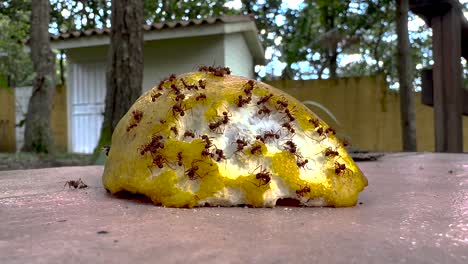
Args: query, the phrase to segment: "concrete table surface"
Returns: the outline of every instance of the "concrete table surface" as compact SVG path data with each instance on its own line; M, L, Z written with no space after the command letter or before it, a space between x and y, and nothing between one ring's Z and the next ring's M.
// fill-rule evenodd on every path
M378 161L358 163L369 180L369 186L360 196L360 204L351 208L313 208L277 207L273 209L239 208L211 208L179 209L158 207L138 199L117 198L106 193L101 184L102 166L70 167L47 169L0 172L0 263L259 263L468 263L468 155L459 154L399 153L387 155ZM63 188L65 181L80 178L90 187L86 189L76 189Z

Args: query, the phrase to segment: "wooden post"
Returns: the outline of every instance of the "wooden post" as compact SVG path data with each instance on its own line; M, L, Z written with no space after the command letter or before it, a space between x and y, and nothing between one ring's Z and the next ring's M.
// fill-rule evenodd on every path
M434 65L433 79L434 93L435 138L436 152L463 152L462 115L462 77L460 57L461 57L461 25L460 18L453 7L450 10L443 15L432 17L431 22L433 30L433 43Z

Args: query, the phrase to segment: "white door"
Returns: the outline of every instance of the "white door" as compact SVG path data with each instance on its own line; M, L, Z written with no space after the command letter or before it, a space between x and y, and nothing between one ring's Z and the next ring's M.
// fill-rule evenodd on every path
M71 63L69 66L69 92L68 103L70 116L69 117L70 122L69 131L69 143L71 147L70 151L80 153L92 153L98 142L103 119L105 97L106 91L105 77L106 73L106 64L103 62L95 63Z

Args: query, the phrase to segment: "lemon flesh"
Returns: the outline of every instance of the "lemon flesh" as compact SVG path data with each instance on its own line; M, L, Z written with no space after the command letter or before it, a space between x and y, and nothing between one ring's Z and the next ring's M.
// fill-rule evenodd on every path
M106 189L113 193L124 191L146 195L156 204L169 207L224 206L250 205L256 207L274 207L278 199L294 199L304 206L330 206L339 207L356 205L359 193L367 186L367 179L349 156L332 129L296 99L269 85L237 76L204 71L184 74L164 81L140 97L118 124L112 136L112 142L102 179Z

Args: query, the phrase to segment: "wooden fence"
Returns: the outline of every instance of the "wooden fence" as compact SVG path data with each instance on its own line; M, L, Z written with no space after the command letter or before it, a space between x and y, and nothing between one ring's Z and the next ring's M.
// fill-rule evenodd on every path
M336 129L339 135L350 140L355 149L374 151L402 151L399 103L399 94L388 90L387 85L383 76L361 77L336 79L299 81L293 80L269 82L274 86L281 89L303 101L312 101L321 105L330 111L336 117L337 123L323 110L319 107L311 105L308 106L325 121ZM0 105L2 109L0 113L0 151L15 151L15 99L14 92L0 89ZM417 121L417 141L418 151L434 151L434 134L433 109L420 103L420 93L415 93L416 99L415 105ZM68 137L66 95L66 87L57 87L52 116L52 127L54 135L54 140L58 149L63 151L67 150ZM468 117L463 117L464 131L464 150L468 152Z

